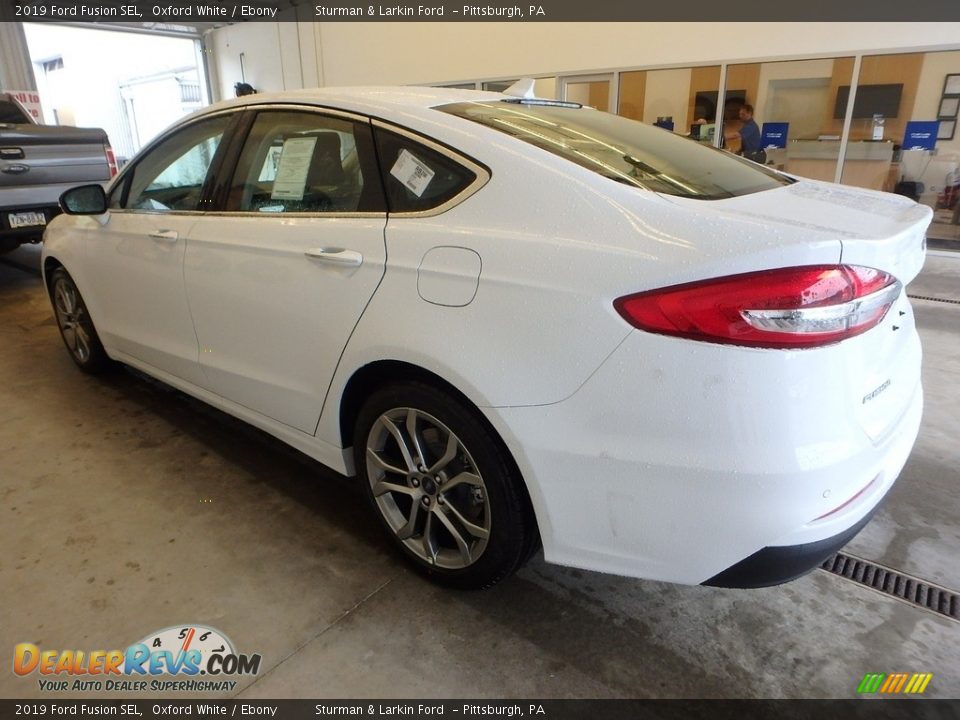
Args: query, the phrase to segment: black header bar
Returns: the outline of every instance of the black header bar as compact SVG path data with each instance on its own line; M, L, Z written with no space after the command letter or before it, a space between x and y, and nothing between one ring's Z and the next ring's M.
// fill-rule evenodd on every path
M960 21L960 3L942 0L748 0L727 4L716 0L686 0L682 3L654 0L528 0L509 4L499 0L421 0L417 2L393 1L369 3L338 0L213 0L205 1L168 0L0 0L0 20L32 22L162 23L175 25L218 24L255 21L388 22L593 22L662 21L757 22L763 21L924 22Z

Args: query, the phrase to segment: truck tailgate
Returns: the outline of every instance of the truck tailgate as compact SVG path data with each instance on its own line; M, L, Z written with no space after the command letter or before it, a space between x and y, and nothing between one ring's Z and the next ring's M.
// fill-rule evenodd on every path
M110 172L105 153L106 135L102 130L77 128L19 125L0 126L0 190L9 188L61 184L75 185L90 182L102 182L110 179Z

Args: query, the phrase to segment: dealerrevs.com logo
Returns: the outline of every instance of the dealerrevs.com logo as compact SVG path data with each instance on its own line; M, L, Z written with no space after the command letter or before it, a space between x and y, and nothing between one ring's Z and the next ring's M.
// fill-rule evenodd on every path
M149 635L124 650L47 650L30 643L20 643L14 647L13 672L22 677L37 675L41 691L111 691L120 692L143 691L232 691L238 683L230 677L259 674L261 654L238 654L229 639L215 628L191 624L165 628Z

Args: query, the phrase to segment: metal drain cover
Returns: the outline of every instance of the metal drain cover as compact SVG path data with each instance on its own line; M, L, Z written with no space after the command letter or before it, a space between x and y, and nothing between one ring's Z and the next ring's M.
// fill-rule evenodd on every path
M842 553L838 553L823 562L820 567L831 573L899 599L913 605L952 619L960 621L960 597L957 593L874 563Z
M930 296L914 295L907 295L911 299L915 299L938 302L954 304L960 304L960 300Z

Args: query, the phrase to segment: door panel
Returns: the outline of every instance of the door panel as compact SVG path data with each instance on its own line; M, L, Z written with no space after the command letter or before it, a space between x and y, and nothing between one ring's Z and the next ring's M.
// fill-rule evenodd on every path
M192 228L202 213L198 212L209 170L231 119L225 115L195 122L167 137L136 161L112 194L108 222L88 241L86 251L88 276L96 288L99 324L106 345L194 384L203 379L199 366L197 341L183 283L183 261Z
M384 219L353 219L222 217L199 222L187 250L186 283L201 349L200 358L207 387L215 393L304 432L314 433L322 403L343 347L382 276L385 262ZM362 254L361 266L332 264L306 255L310 251L336 247Z
M137 213L122 213L113 211L107 224L88 245L89 274L95 284L99 307L106 321L100 334L107 345L160 369L197 384L202 378L197 360L197 343L183 285L183 264L186 242L196 219L195 215L143 216ZM166 237L150 237L163 233Z
M205 386L215 393L305 433L314 434L322 404L344 346L383 275L386 256L384 234L386 217L369 124L349 118L327 116L304 110L260 111L240 154L224 212L201 218L193 229L185 260L185 282L199 342Z

